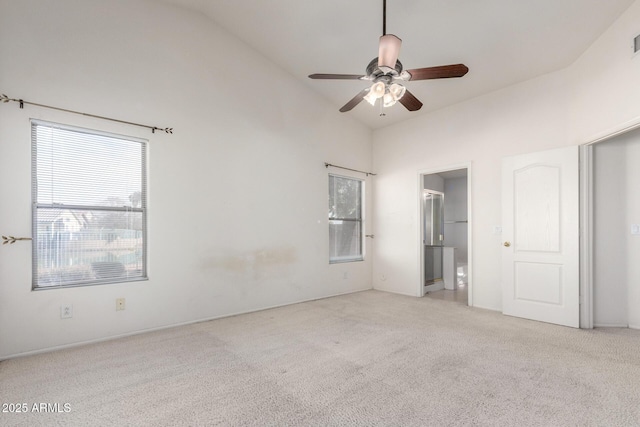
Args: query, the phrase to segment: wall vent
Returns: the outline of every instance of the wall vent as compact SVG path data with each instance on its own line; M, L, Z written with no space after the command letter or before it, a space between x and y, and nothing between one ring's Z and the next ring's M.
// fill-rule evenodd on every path
M634 48L634 53L638 53L640 50L640 35L638 35L634 38L633 42Z

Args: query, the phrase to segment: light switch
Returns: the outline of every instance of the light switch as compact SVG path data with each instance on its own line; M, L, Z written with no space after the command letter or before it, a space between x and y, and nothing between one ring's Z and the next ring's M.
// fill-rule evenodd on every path
M632 224L631 227L631 234L634 235L640 235L640 224Z

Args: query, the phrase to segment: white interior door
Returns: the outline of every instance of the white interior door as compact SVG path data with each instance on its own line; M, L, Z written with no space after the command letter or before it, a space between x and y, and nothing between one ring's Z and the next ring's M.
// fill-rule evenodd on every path
M506 158L503 161L502 184L503 210L502 284L503 296L503 314L579 328L579 161L578 146L570 147Z

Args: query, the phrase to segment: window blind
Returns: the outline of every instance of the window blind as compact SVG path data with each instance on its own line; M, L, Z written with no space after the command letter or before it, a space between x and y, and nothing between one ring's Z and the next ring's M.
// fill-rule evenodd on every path
M146 141L139 139L40 121L32 120L33 275L33 288L43 288L107 283L146 279Z

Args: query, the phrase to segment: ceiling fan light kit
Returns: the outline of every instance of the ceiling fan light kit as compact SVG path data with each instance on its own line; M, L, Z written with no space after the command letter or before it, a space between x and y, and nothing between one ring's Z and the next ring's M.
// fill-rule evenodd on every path
M374 83L373 83L364 99L368 101L371 105L375 105L376 100L384 96L386 91L386 87L383 81L379 81Z
M387 108L392 106L395 105L396 101L396 100L393 95L389 92L388 92L384 95L383 100L383 107Z
M394 83L389 86L389 90L391 94L396 101L403 97L406 91L405 87L399 84L395 83Z
M364 99L374 107L378 99L381 99L381 107L390 107L399 102L410 111L417 111L424 105L412 94L406 88L402 83L409 81L448 78L455 78L464 76L469 70L464 64L459 64L404 70L402 64L398 59L402 40L393 34L386 34L386 0L383 0L383 34L379 40L379 48L378 57L373 59L367 67L365 75L341 74L311 74L308 78L315 79L369 80L373 82L370 88L364 89L341 108L340 112L350 111Z

